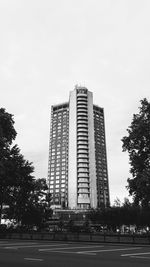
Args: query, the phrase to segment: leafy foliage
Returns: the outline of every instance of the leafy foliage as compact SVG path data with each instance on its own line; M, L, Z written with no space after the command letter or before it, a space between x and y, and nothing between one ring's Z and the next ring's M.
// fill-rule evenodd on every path
M29 227L29 228L32 226L37 226L38 229L40 229L45 226L47 221L48 221L52 214L52 210L50 208L50 197L48 192L47 194L47 190L48 188L46 183L46 179L42 178L43 179L38 179L33 181L33 187L32 191L30 191L28 198L28 200L24 208L24 212L22 214L22 225L25 225Z
M150 203L150 104L145 97L141 102L141 106L139 108L139 114L134 114L131 124L127 129L128 135L122 138L123 146L123 151L128 151L130 164L131 165L130 172L132 174L132 178L128 178L128 187L130 195L133 195L134 201L138 206L139 203L147 207Z
M32 163L24 159L24 156L20 152L19 146L15 145L13 147L12 143L16 136L16 132L14 128L14 123L13 116L5 111L5 109L0 109L0 220L1 222L2 213L5 206L5 217L10 219L21 225L26 225L31 226L35 225L41 227L44 222L51 216L50 201L50 196L47 192L47 188L46 179L42 178L37 180L32 176L34 169Z
M12 144L12 142L15 138L17 134L15 130L14 125L13 115L10 114L6 112L4 108L1 108L0 111L0 149L4 148L4 149L8 146Z
M107 229L111 231L116 231L116 229L121 227L123 225L129 226L132 225L136 225L137 228L148 226L150 227L150 220L149 222L150 214L150 207L145 208L145 207L136 206L134 203L127 202L129 203L125 203L121 206L114 206L106 208L102 210L94 210L89 213L89 218L93 223L94 224L98 224L102 226L107 226Z

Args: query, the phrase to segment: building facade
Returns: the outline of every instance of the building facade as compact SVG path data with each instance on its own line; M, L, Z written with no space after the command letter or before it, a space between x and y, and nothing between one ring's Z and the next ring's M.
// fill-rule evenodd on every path
M49 190L52 196L52 203L55 207L77 209L85 209L109 206L110 201L109 198L109 189L107 164L106 145L105 136L104 113L104 109L93 104L93 94L85 88L76 86L76 87L70 94L69 102L51 107L51 118L49 152L48 177L48 184Z

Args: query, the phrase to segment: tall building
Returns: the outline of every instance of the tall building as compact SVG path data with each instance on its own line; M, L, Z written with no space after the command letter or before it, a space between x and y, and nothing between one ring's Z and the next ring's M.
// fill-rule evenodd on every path
M48 180L48 184L50 192L52 196L52 204L57 207L76 209L87 209L108 206L110 202L109 197L109 190L108 177L107 162L104 119L104 109L93 104L93 93L89 91L84 87L80 87L76 86L74 90L70 92L69 102L53 106L51 108L50 144L49 149Z

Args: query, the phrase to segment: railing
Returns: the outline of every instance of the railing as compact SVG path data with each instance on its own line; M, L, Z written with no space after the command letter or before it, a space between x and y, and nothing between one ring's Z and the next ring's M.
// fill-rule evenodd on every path
M65 241L75 241L84 242L88 241L92 242L113 243L141 244L150 245L150 236L149 234L145 235L138 235L112 234L108 234L88 233L82 233L74 232L76 233L68 232L53 232L37 233L39 232L31 233L8 233L4 232L6 233L0 233L0 239L11 239L32 240L44 240Z

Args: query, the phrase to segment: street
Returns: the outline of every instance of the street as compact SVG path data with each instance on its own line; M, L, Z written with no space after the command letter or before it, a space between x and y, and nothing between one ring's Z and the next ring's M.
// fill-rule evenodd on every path
M13 267L11 266L19 267L34 266L39 267L43 266L44 267L76 267L74 266L91 267L93 264L93 267L107 267L111 266L120 267L120 266L124 267L126 266L131 267L141 267L150 265L150 246L132 245L111 244L93 243L83 243L63 242L41 241L31 240L33 241L15 240L0 240L0 267Z

